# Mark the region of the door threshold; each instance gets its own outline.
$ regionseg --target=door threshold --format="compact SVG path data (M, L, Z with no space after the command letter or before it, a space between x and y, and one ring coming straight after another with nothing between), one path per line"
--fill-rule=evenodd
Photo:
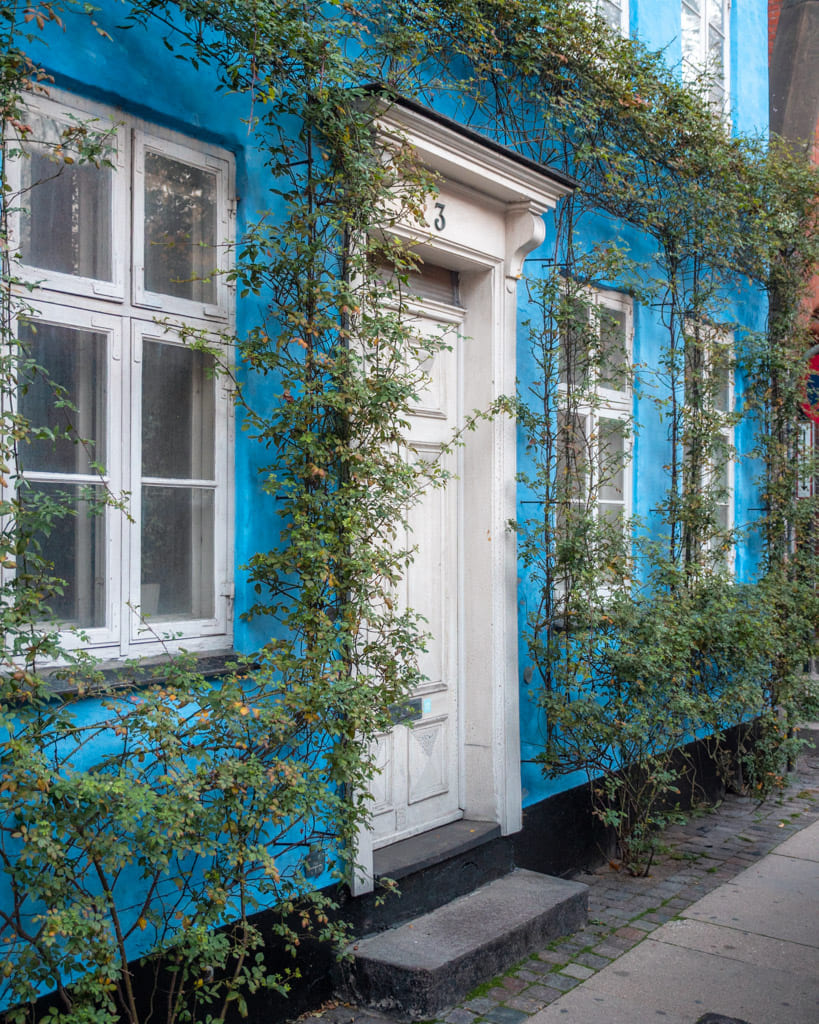
M459 856L500 836L500 826L493 822L460 819L380 848L373 853L373 868L375 878L385 877L396 880L440 863L453 857Z

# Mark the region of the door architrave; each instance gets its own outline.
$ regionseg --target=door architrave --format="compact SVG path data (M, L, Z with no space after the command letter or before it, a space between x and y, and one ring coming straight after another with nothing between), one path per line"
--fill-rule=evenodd
M440 187L426 214L427 228L416 224L391 226L390 233L410 245L423 260L459 271L462 302L466 310L458 369L464 412L488 409L497 398L515 393L516 363L517 285L526 255L543 243L547 232L543 215L572 190L570 182L441 118L425 116L415 105L387 107L378 126L385 144L411 144L422 164L439 175ZM516 537L506 524L516 516L516 426L509 416L499 415L479 423L463 448L460 521L462 532L460 579L459 668L459 727L461 804L465 818L498 823L504 836L520 830L522 823L520 757ZM373 848L368 832L360 831L352 894L373 891ZM445 227L435 230L435 202L444 203Z

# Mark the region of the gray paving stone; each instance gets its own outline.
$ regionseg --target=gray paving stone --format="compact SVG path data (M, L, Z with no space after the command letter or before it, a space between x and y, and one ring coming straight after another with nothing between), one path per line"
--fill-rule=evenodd
M542 961L552 964L562 964L567 962L571 958L570 954L564 951L560 947L555 950L546 949L538 952L538 958Z
M534 1014L547 1003L534 998L528 997L525 993L508 999L505 1005L514 1009L522 1011L528 1015Z
M486 1019L496 1024L519 1024L527 1018L528 1014L527 1012L506 1006L499 1006L490 1011L485 1015Z
M609 943L604 943L594 947L594 953L610 960L618 958L626 951L626 947Z
M575 962L594 969L599 969L605 966L610 962L609 959L597 952L586 952L580 954L575 958ZM599 950L600 946L595 949Z
M538 960L533 962L525 969L529 972L535 975L537 980L540 981L544 975L550 973L553 968L553 963ZM566 962L566 957L557 962L561 963Z
M472 1024L476 1019L476 1015L468 1010L461 1008L456 1008L448 1013L443 1019L449 1024Z
M573 962L561 968L560 974L564 974L582 981L592 976L595 972L592 968Z
M569 990L578 984L578 979L566 975L561 973L554 973L548 978L549 986L559 989L564 992Z
M669 912L664 912L648 914L642 919L647 922L656 927L662 924L676 916L675 911L667 911Z
M630 921L635 914L631 910L624 908L616 908L608 913L609 919L614 923L619 924L628 921Z
M496 1005L493 1001L483 996L474 998L464 1003L463 1007L474 1012L479 1015L484 1013L491 1009Z
M518 969L515 975L516 977L528 982L538 981L542 974L542 970L540 971L533 970L530 966Z

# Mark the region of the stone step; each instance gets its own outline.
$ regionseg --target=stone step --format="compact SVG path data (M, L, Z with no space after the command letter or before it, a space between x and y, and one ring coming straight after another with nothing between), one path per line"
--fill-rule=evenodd
M374 851L375 889L373 893L343 902L342 912L357 937L383 931L423 915L452 900L509 873L514 866L512 845L508 837L501 837L498 824L462 819ZM397 882L401 896L392 893L385 898L380 883L385 878Z
M345 965L345 987L351 1000L408 1020L424 1020L460 1000L478 983L486 981L552 940L580 928L587 919L588 891L586 885L519 869L433 911L393 929L358 939L347 950L354 959Z

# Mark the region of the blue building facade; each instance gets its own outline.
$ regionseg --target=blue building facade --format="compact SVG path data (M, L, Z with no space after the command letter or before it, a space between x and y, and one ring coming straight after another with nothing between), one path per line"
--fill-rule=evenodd
M81 170L44 189L15 225L39 329L32 339L44 364L59 367L66 346L76 353L64 371L106 468L110 490L132 494L133 520L114 515L55 541L64 553L54 561L71 582L60 613L83 628L87 647L108 663L184 648L205 659L256 651L268 640L265 620L242 617L255 601L245 566L278 538L277 511L259 481L271 453L241 429L229 393L211 373L210 356L185 344L160 321L168 317L217 348L223 335L245 336L265 320L265 295L239 295L208 261L215 249L229 262L232 244L271 206L269 169L247 126L254 113L243 94L218 93L208 67L169 59L156 33L138 25L119 33L120 5L103 0L95 20L67 13L64 29L49 25L30 55L54 80L28 107L45 134L91 117L117 124L114 166L95 177ZM413 728L400 725L382 740L371 831L360 836L358 893L370 890L379 850L460 819L498 824L503 835L520 832L525 810L581 782L573 777L548 782L532 759L542 747L544 723L530 696L520 622L536 596L516 561L515 538L505 523L522 515L516 471L526 458L511 420L499 418L480 425L451 465L457 483L424 501L415 526L420 555L408 584L433 633L421 666L426 679ZM533 313L523 279L554 254L554 212L573 190L571 179L500 148L436 112L400 102L384 113L382 130L406 137L441 183L415 244L425 266L417 315L421 330L449 332L461 340L440 357L410 427L412 443L434 450L470 409L486 407L535 374L521 324ZM664 55L684 76L721 46L723 103L736 133L765 133L768 124L767 5L760 0L623 0L597 6L611 23ZM610 501L650 526L667 483L668 441L649 386L612 388L602 399L609 420L634 419L631 457L621 492ZM657 312L608 281L597 287L593 301L616 319L633 366L658 367L666 337ZM30 461L30 480L41 488L79 489L97 481L86 457L46 451ZM738 460L731 466L725 524L747 527L758 504L752 463ZM639 254L645 242L637 230L602 213L584 220L581 248L617 241ZM751 288L729 299L729 317L748 326L762 327L766 308ZM734 551L734 570L739 580L753 579L756 545L751 532ZM261 405L283 401L271 379L249 378L250 398ZM79 197L80 225L59 222L67 188ZM32 160L14 170L23 189L44 171ZM180 223L192 246L167 245ZM751 439L740 424L733 440L740 452Z

